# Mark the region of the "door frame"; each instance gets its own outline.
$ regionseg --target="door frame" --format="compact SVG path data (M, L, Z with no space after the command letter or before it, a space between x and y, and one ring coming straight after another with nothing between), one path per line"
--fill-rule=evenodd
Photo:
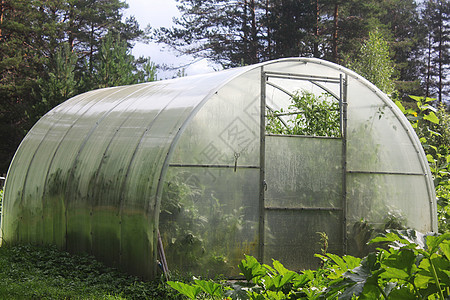
M339 77L332 77L278 72L266 71L261 65L260 96L260 147L259 210L259 225L258 229L259 233L258 258L261 263L264 261L265 235L265 214L267 209L265 205L265 192L267 188L265 172L266 160L266 149L265 140L267 135L266 130L266 111L268 108L266 101L266 92L267 84L292 97L292 93L273 83L269 82L269 78L279 78L291 80L300 80L307 81L322 89L339 101L340 125L340 130L342 142L342 203L342 248L343 254L347 253L348 236L347 231L347 182L346 178L347 172L347 118L348 104L347 100L348 80L348 75L344 73L340 72ZM339 85L339 95L335 94L322 83L333 84Z

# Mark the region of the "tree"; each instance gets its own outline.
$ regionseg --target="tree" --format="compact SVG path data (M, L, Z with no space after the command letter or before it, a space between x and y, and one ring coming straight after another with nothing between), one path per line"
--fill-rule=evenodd
M71 1L57 0L46 1L34 0L1 0L0 6L0 132L2 139L0 147L0 174L5 173L15 151L23 137L37 119L50 109L73 95L105 85L134 83L155 79L155 68L149 60L144 58L135 59L126 52L131 46L133 41L142 34L135 19L130 17L124 21L121 12L128 5L122 0L76 0ZM127 71L127 76L118 80L99 83L97 79L98 65L107 69L107 65L101 66L99 60L103 57L99 53L105 39L109 36L120 36L120 45L116 59L110 60L108 64L117 63L123 72Z
M315 1L273 0L266 14L267 18L262 20L261 24L265 29L265 31L270 32L270 39L267 35L267 43L271 45L270 53L262 55L263 58L267 57L276 58L298 56L312 56L315 50L316 32L316 21Z
M178 0L180 3L178 7L183 16L175 20L175 26L171 28L161 28L154 30L151 34L155 41L169 45L181 53L208 58L226 67L230 67L245 64L252 64L260 61L263 47L263 39L262 32L259 26L263 13L260 4L257 0L247 0L237 1L225 0L209 1L187 0Z
M134 58L129 52L128 48L125 42L121 41L119 36L115 39L111 34L103 40L97 55L98 57L93 65L96 74L95 83L99 88L110 87L131 84L137 82L137 74L133 72L135 68L133 64Z
M120 36L114 37L111 33L103 40L98 53L93 68L96 75L94 83L99 88L118 86L156 80L156 65L147 59L143 58L136 60L133 55L131 55L126 42L120 39Z
M394 96L395 91L395 87L393 79L394 70L393 63L390 57L389 45L382 35L379 31L374 31L369 34L369 39L361 46L360 51L355 60L347 66L361 75L374 84L380 89L391 97Z
M38 87L37 87L35 92L37 92L36 98L41 100L33 106L32 112L29 112L30 119L32 119L33 123L38 120L38 118L54 107L76 94L78 86L77 82L75 79L75 68L77 60L77 56L70 50L70 46L68 43L64 43L57 49L56 53L48 63L44 67L45 71L43 77L38 77L36 82Z
M425 76L426 94L427 96L436 95L439 103L442 103L445 96L449 94L450 90L446 81L448 74L449 76L450 58L450 2L447 0L431 0L425 3L425 9L423 15L424 21L426 25L428 34L427 62L426 77Z
M392 53L392 58L395 64L395 76L402 81L415 81L421 77L420 68L422 57L422 52L424 48L425 34L426 31L421 22L420 18L417 16L418 12L418 6L414 0L386 0L381 2L381 6L379 18L381 24L384 24L387 34L386 38L389 43L390 49Z
M36 85L37 76L42 72L42 66L41 62L44 58L39 50L39 31L36 27L37 13L34 9L31 1L20 1L4 0L2 3L2 13L0 51L0 134L2 138L0 145L0 173L6 173L9 163L27 128L31 128L31 124L26 112L31 110L36 101L32 93L33 89Z
M176 25L171 28L160 28L149 32L153 40L170 46L181 53L208 58L227 67L250 64L271 59L294 56L317 57L340 63L347 57L353 58L363 41L368 38L369 33L377 28L393 46L395 63L400 67L399 78L403 80L415 80L419 72L408 73L409 67L414 65L417 55L413 49L419 48L421 40L410 34L420 32L416 26L418 22L414 19L417 7L412 0L386 0L382 1L372 0L307 0L303 1L285 0L178 0L181 17L176 20Z
M243 0L239 1L229 0L208 1L188 0L178 0L180 4L178 7L183 16L175 20L176 25L171 28L159 28L150 33L153 39L160 43L165 43L181 53L208 58L227 67L258 63L265 60L290 56L312 56L315 42L315 18L314 1L272 0Z

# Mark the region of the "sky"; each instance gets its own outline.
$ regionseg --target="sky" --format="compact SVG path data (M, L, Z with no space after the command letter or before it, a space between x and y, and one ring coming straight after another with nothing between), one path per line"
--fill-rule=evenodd
M124 16L129 16L133 15L139 23L141 29L145 29L150 24L153 28L164 27L171 27L173 24L172 18L180 15L176 6L175 0L126 0L125 2L129 5L128 9L124 11ZM195 59L189 56L181 56L166 46L154 43L146 44L138 41L132 50L132 54L136 57L142 56L146 57L150 57L152 61L159 65L164 64L175 67L190 65L185 68L186 75L192 75L213 72L213 68L206 59ZM178 69L168 71L158 70L158 79L164 79L171 78L176 75Z

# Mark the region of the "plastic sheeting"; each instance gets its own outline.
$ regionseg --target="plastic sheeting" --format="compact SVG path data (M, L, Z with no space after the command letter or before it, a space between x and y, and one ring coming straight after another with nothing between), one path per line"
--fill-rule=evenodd
M409 123L386 95L358 75L337 65L316 59L292 58L203 75L143 84L97 90L74 97L49 112L31 130L18 149L7 176L2 215L3 239L9 243L55 244L72 252L90 253L109 264L147 278L154 278L157 273L157 230L160 230L170 269L179 269L209 276L220 274L233 276L239 273L236 267L245 254L251 254L268 263L274 257L294 269L314 267L312 255L320 251L318 231L328 234L331 251L357 253L359 244L352 239L362 222L381 227L389 221L424 231L437 230L436 205L431 176L422 148ZM289 111L290 93L306 90L315 94L330 93L347 109L347 121L341 120L343 136L331 138L293 136L274 136L264 132L264 116L268 109ZM281 77L268 75L282 73Z

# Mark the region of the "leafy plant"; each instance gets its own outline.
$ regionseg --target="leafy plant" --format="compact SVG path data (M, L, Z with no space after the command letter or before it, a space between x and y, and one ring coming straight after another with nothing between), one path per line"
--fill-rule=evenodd
M323 260L324 264L322 268L315 271L307 270L298 273L288 270L280 262L273 260L273 266L261 264L253 257L248 256L240 263L239 267L245 280L231 283L215 283L210 281L196 280L191 284L169 282L170 286L191 299L249 299L429 299L448 299L450 292L450 232L442 235L434 234L425 234L412 230L391 230L370 241L373 243L386 243L389 247L385 249L380 248L362 259L347 255L342 257L329 253L317 256Z
M372 240L372 243L390 243L390 249L381 249L376 253L371 253L361 261L361 265L342 274L342 276L332 283L325 293L325 297L339 295L339 299L352 299L357 296L363 299L444 299L449 296L449 275L448 270L450 266L450 232L442 235L429 234L425 235L413 230L393 230Z
M185 295L190 299L197 299L198 295L201 293L208 295L213 299L223 299L224 294L224 290L222 285L214 282L196 279L193 284L188 284L180 282L168 281L167 284L176 290L181 294Z
M133 276L127 275L115 269L107 267L90 256L86 255L73 255L59 250L52 246L40 247L27 245L17 246L9 246L4 244L0 249L0 299L133 299L178 299L177 293L167 286L163 281L158 279L151 282L144 282Z
M293 96L287 112L282 109L279 111L270 111L267 117L266 132L275 134L298 135L325 136L340 136L340 122L339 105L336 101L332 101L327 93L318 96L308 91L302 91L301 94L298 93Z
M429 165L433 176L437 199L438 209L439 231L445 232L450 230L450 136L450 117L442 105L438 110L430 104L437 99L414 96L409 97L416 102L414 107L406 109L398 100L396 104L407 117L419 137L426 154Z
M416 96L409 95L410 98L416 101L417 110L413 108L405 109L400 101L396 101L397 105L400 109L407 117L411 124L413 128L415 128L420 137L424 135L423 132L430 129L422 122L428 121L435 124L439 124L439 120L435 113L437 112L437 109L430 105L430 102L437 100L433 98L424 97Z
M202 297L210 299L222 299L225 297L233 299L287 299L291 297L297 298L302 295L312 299L316 292L303 290L308 288L308 283L315 278L313 273L301 274L286 269L279 261L273 260L273 267L268 265L260 264L253 256L246 256L246 258L238 265L246 281L239 281L229 284L224 283L221 285L210 281L198 280L194 280L194 284L181 284L177 282L168 282L169 285L184 295L191 299L198 299Z

